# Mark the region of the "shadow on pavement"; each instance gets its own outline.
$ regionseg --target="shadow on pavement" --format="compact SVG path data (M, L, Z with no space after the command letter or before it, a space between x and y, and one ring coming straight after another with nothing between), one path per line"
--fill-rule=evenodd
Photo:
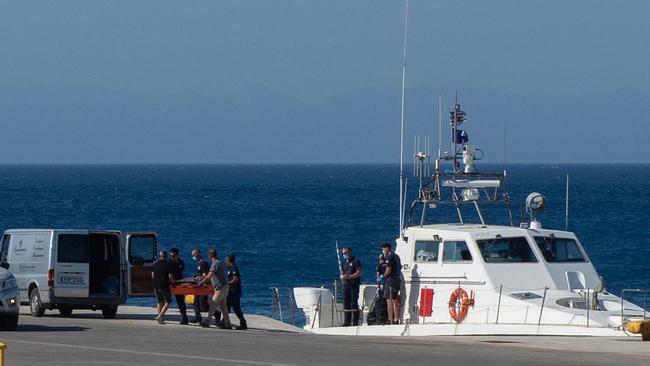
M58 312L54 311L48 311L44 314L43 318L75 319L92 319L110 321L113 319L104 319L101 312L91 312L83 311L85 312L74 313L69 316L61 316ZM118 311L115 319L138 320L155 320L155 313L147 314L128 314L130 313L123 314ZM165 319L169 321L180 321L180 316L174 315L168 315ZM25 316L29 316L29 314L22 314Z
M76 326L50 326L31 324L19 324L15 332L60 332L75 331L77 332L89 330L91 328Z
M130 320L149 320L154 321L156 314L122 314L118 312L115 319ZM101 312L96 313L85 313L73 314L67 318L88 319L99 319L107 321L110 321L114 319L104 319ZM168 321L180 321L180 316L169 315L164 318ZM52 317L65 318L55 313L51 315Z

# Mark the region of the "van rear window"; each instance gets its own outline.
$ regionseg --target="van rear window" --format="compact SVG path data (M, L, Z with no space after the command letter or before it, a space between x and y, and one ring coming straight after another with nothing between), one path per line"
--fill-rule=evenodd
M57 261L61 263L89 263L89 236L80 234L60 234L58 240Z

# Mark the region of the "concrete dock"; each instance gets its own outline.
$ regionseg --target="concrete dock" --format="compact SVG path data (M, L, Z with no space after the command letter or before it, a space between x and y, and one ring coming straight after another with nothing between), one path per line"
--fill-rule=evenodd
M488 366L493 365L650 365L650 342L643 342L638 338L538 337L398 337L382 338L327 336L310 334L300 329L262 316L247 315L249 331L223 330L213 327L205 329L195 325L185 326L178 325L179 315L171 313L166 325L159 325L153 320L155 308L124 306L119 309L117 320L101 319L101 312L77 311L69 318L60 317L56 311L48 312L44 318L31 318L23 307L17 332L0 332L0 341L7 344L6 365L12 366L57 365L198 365L333 365L437 365L460 364Z

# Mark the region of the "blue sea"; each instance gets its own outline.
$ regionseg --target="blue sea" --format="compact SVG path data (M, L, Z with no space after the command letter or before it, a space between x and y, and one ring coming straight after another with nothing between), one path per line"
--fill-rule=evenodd
M335 241L350 245L365 266L364 280L373 281L375 260L382 242L393 242L398 233L399 165L57 165L2 165L0 169L0 230L15 228L83 228L157 231L162 248L179 247L186 262L190 262L190 248L217 248L221 256L235 252L242 275L244 289L243 306L246 313L270 314L272 301L270 287L311 286L331 285L337 274ZM605 276L606 288L617 294L623 288L650 288L650 238L647 227L650 220L650 165L510 165L508 172L515 224L520 221L523 201L529 192L538 191L547 197L549 205L540 218L546 228L565 229L565 176L570 175L570 204L569 229L576 232L598 271ZM453 210L429 210L431 222L455 222L457 218ZM487 223L507 223L506 210L488 209L485 213ZM414 194L415 178L409 178L409 203ZM153 304L153 299L130 299L132 304ZM483 171L501 171L501 166L482 166Z

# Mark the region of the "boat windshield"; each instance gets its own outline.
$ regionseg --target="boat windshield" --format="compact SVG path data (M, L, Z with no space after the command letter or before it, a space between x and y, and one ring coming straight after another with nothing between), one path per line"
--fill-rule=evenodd
M477 240L477 244L486 263L514 263L537 262L537 259L525 237L510 237L508 238L498 237L493 239Z
M472 262L472 257L469 249L465 241L445 241L443 245L443 262L448 263L465 263Z
M535 236L535 240L546 261L550 263L571 262L585 262L587 261L577 242L574 239L566 238L549 237Z
M414 261L419 262L438 262L439 241L425 241L417 240L415 243Z

